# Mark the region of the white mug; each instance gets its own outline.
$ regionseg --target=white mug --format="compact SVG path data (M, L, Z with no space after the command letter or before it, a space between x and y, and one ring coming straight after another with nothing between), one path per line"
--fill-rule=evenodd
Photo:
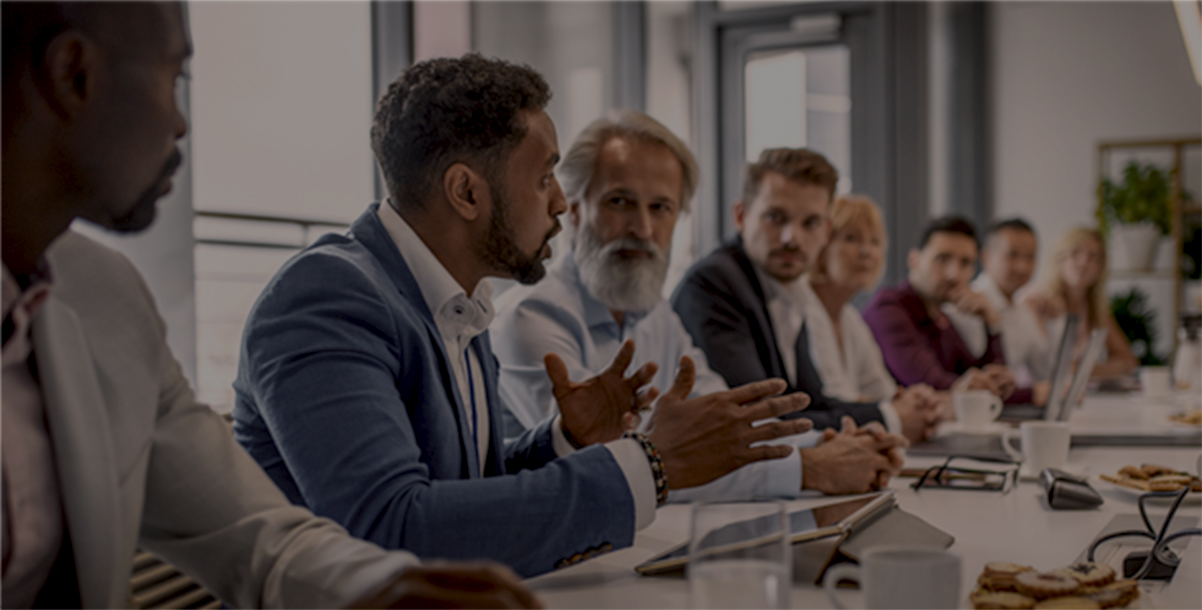
M882 546L868 549L861 560L861 565L842 564L831 567L825 575L823 585L832 604L837 608L845 608L838 597L835 587L839 581L846 579L858 582L863 592L865 607L869 609L902 608L954 609L960 606L961 559L953 553L940 549L915 547Z
M964 390L953 392L953 398L956 417L965 432L983 432L989 429L989 424L998 418L1002 409L1002 400L987 390Z
M1002 446L1012 459L1023 462L1023 471L1035 476L1045 468L1062 469L1066 463L1071 440L1068 422L1027 421L1020 424L1019 430L1009 430L1002 436ZM1021 453L1011 442L1017 437L1021 437L1022 445Z
M1172 395L1173 391L1172 387L1170 371L1168 367L1162 366L1153 366L1149 367L1142 367L1139 372L1139 376L1143 394L1146 398L1166 398Z

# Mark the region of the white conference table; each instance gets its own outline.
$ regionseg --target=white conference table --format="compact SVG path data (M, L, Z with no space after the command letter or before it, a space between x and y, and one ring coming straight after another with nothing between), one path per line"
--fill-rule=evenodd
M891 482L899 507L956 537L950 550L962 557L961 594L963 607L971 607L967 598L984 566L988 561L1010 561L1048 570L1072 563L1117 514L1138 514L1137 495L1098 479L1098 474L1113 473L1126 464L1154 463L1196 473L1202 447L1083 447L1071 449L1066 470L1087 476L1106 501L1099 508L1085 511L1053 510L1045 503L1040 485L1026 480L1008 493L937 489L912 490L912 479L902 477ZM690 512L689 505L668 505L658 509L655 523L637 534L632 547L526 581L549 608L686 608L689 604L688 581L678 576L639 576L632 567L688 539ZM1175 405L1129 396L1091 395L1072 417L1070 426L1074 433L1167 434L1197 435L1199 430L1170 422L1167 416L1182 409ZM1131 608L1202 608L1202 540L1190 537L1182 565L1171 585L1144 584L1142 597ZM825 608L831 605L824 592L810 582L794 583L791 599L794 608ZM788 501L790 511L831 502L830 497L812 496ZM923 468L943 462L943 458L908 456L906 466ZM1201 517L1202 509L1196 497L1182 505L1177 515ZM1168 507L1162 502L1151 505L1151 515L1163 515ZM844 597L853 604L859 601L857 592L848 592ZM1122 553L1111 559L1112 565L1120 565ZM1105 545L1099 552L1099 560L1107 554Z

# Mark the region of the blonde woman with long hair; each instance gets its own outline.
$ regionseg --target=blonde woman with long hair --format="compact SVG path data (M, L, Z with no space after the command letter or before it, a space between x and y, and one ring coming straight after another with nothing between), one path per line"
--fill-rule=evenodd
M849 303L854 296L877 285L884 270L885 228L877 205L867 196L850 195L837 198L830 209L831 235L828 244L820 254L805 286L814 294L805 298L805 316L809 329L809 347L813 363L823 382L823 393L848 401L876 402L892 399L897 390L897 385L885 366L879 346L857 309Z
M1041 286L1024 297L1023 302L1030 307L1040 322L1040 328L1054 344L1063 332L1066 314L1071 313L1078 315L1080 326L1074 353L1074 363L1081 357L1091 331L1100 328L1109 328L1103 357L1090 374L1095 378L1117 377L1131 373L1140 364L1132 352L1129 341L1117 324L1109 308L1106 293L1106 283L1108 272L1107 258L1104 240L1096 230L1080 227L1071 230L1061 239L1045 266Z

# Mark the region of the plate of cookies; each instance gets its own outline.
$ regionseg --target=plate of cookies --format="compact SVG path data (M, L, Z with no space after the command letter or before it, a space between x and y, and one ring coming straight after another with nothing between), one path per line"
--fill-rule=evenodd
M1197 503L1202 502L1202 481L1196 476L1165 466L1150 464L1144 464L1139 466L1131 465L1125 466L1114 474L1100 474L1101 479L1112 484L1118 489L1137 497L1148 492L1176 492L1188 486L1191 491L1182 502ZM1159 501L1172 501L1171 495L1155 498Z
M1077 563L1043 573L1027 565L999 561L987 563L978 580L978 587L969 597L975 609L1006 609L1010 610L1056 608L1124 608L1140 596L1138 581L1118 579L1115 570L1108 565L1092 562Z

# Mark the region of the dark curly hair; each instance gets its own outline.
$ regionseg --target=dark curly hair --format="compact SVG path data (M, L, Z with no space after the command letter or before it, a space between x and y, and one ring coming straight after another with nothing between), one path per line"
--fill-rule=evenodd
M976 230L970 221L962 217L954 215L945 215L931 221L923 232L918 247L921 251L935 234L940 233L958 234L971 238L979 249L980 245Z
M448 167L456 163L465 163L484 174L494 189L504 183L502 167L509 154L525 136L526 129L520 113L544 109L552 94L542 76L532 69L473 53L457 58L437 58L414 64L397 79L378 102L371 132L373 149L390 193L398 207L420 207Z

